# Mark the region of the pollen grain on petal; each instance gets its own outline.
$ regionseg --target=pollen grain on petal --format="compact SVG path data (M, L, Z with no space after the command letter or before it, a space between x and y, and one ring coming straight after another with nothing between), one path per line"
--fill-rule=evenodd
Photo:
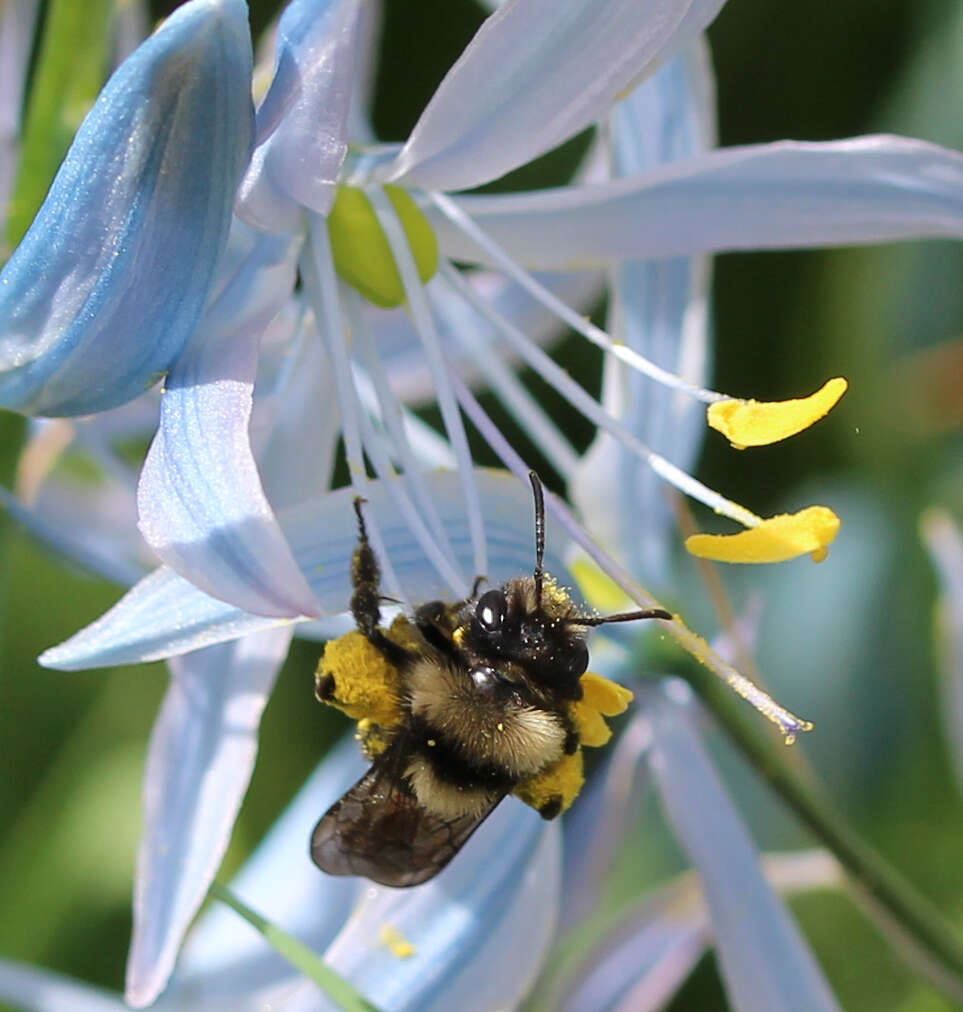
M686 539L686 549L695 556L724 562L743 563L765 563L785 561L809 553L817 563L827 558L828 548L840 529L840 520L828 507L812 506L794 514L786 514L775 516L752 528L733 535L696 534Z
M837 377L827 381L818 391L807 397L777 402L765 402L732 399L714 402L707 408L707 420L710 427L722 433L736 449L766 445L788 438L804 430L826 415L846 392L848 385L844 378Z

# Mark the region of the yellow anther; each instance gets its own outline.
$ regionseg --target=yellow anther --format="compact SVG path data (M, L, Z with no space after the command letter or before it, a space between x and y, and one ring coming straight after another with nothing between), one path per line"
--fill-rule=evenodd
M838 377L826 382L821 389L808 397L778 402L760 402L753 400L727 400L715 402L708 407L707 418L709 426L722 433L736 449L770 444L790 437L805 429L823 417L831 410L846 391L848 385L845 379Z
M686 548L692 555L717 561L740 563L758 563L781 562L809 553L816 562L824 561L828 553L828 547L838 534L840 519L828 507L812 506L794 514L786 514L775 516L752 528L733 535L719 535L699 534L686 538Z

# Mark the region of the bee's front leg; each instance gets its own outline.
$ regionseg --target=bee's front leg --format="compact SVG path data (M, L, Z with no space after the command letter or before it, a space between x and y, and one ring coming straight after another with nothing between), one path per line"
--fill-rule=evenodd
M369 542L362 507L367 501L356 496L353 503L358 523L358 543L353 555L351 570L353 592L350 603L352 615L360 631L371 641L380 624L380 568L374 552Z
M350 603L350 610L359 630L371 644L378 648L386 659L396 667L400 667L410 659L410 652L386 637L380 626L380 603L383 598L380 592L380 566L368 538L362 507L367 501L356 496L353 503L358 522L358 543L353 555L351 570L353 592Z

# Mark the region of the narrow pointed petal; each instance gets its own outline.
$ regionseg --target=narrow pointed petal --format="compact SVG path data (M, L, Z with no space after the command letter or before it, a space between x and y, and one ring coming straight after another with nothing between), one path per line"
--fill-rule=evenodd
M115 72L83 123L35 221L0 276L0 405L27 413L51 415L86 414L119 405L144 392L168 369L193 333L206 303L217 261L226 242L235 190L249 155L252 132L250 92L251 53L244 0L195 0L183 6Z
M47 970L0 958L0 998L28 1012L124 1012L127 1008L120 996Z
M708 298L710 271L706 258L682 257L659 261L621 261L612 267L609 327L614 336L645 358L701 387L707 380L710 356ZM671 540L666 535L676 522L660 476L628 451L613 435L600 430L577 470L569 489L590 531L633 571L645 574L649 581L667 582ZM652 171L673 161L702 154L715 138L714 81L706 45L700 43L672 59L614 110L612 120L613 169L622 177ZM649 447L689 472L705 431L699 404L654 382L609 355L604 366L602 403Z
M172 369L161 404L160 425L143 467L138 494L141 533L163 562L205 591L251 613L277 617L317 616L317 604L294 560L261 485L248 434L260 336L293 291L298 243L290 239L256 233L238 222L223 284L201 323L199 332Z
M692 39L714 18L724 0L682 0L671 5L652 0L573 0L561 5L550 0L517 0L505 4L487 20L437 90L388 175L419 187L452 190L474 187L498 177L554 147L604 115L620 94L651 71L659 62Z
M711 943L712 936L707 912L696 881L689 876L671 884L649 898L597 947L580 967L562 1006L566 1012L608 1012L619 1009L631 1009L635 1012L655 1012L669 1002Z
M884 134L825 143L784 141L772 144L725 148L651 172L601 185L562 188L517 195L464 197L458 204L513 256L531 269L567 269L600 265L619 259L661 258L700 252L873 243L914 238L959 238L963 233L963 154L916 140ZM454 259L485 263L483 254L434 211L429 215L445 254Z
M706 754L683 706L668 697L664 686L648 694L645 703L653 731L652 767L670 823L700 876L711 917L722 972L732 1003L743 1012L776 1012L805 1008L808 1012L836 1011L839 1007L802 935L763 875L759 857ZM672 682L667 691L691 695L684 683Z
M567 1012L656 1012L667 1005L712 942L711 922L697 876L688 872L652 894L619 918L619 922L581 963L564 967L565 978L570 984L557 1004ZM842 883L839 866L831 856L822 850L764 856L762 863L767 881L782 894L837 887Z
M225 852L254 765L260 718L291 640L291 627L270 630L172 661L170 685L151 738L144 784L145 816L135 884L133 936L127 970L126 998L134 1007L151 1004L167 984L183 935L204 899Z
M166 658L290 621L253 615L209 596L163 566L139 583L107 613L66 642L45 652L39 660L45 666L69 670ZM299 566L326 616L347 611L351 593L350 567L357 536L351 489L345 488L282 513L279 520ZM489 547L489 580L495 584L531 570L533 563L533 527L530 489L504 473L479 469L476 474ZM376 522L402 589L413 600L450 599L451 591L424 554L415 536L399 517L391 495L380 482L370 482L366 490L369 524ZM436 471L427 477L428 490L459 565L467 572L472 568L473 550L457 473ZM549 520L545 560L546 570L563 575L564 541L558 529Z
M453 1009L469 1012L516 1007L531 986L554 932L560 889L560 830L557 823L545 823L531 810L510 799L503 802L448 867L426 885L404 891L375 886L369 888L359 909L325 953L327 963L357 985L376 1006L403 1012L438 1012Z
M257 116L259 145L242 184L237 213L257 227L270 231L292 231L298 228L302 206L323 215L330 211L338 175L347 150L347 120L356 73L355 64L361 36L359 29L360 0L294 0L287 7L279 23L275 77Z
M307 857L306 842L319 818L363 773L367 765L353 735L348 735L332 748L231 883L231 890L259 912L319 952L328 946L347 920L359 894L367 887L361 879L322 875ZM295 975L293 968L232 911L218 904L210 907L198 921L185 942L171 991L206 1000L216 995L246 995Z

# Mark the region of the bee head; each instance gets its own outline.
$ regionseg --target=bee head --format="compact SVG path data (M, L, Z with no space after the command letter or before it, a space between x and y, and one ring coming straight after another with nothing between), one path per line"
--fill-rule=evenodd
M623 622L649 618L672 618L665 610L657 608L604 617L582 615L566 591L544 572L545 520L544 494L538 477L533 470L529 475L534 495L536 556L532 577L515 579L468 602L463 642L474 654L495 667L498 661L518 666L535 685L561 698L581 698L579 680L587 668L589 657L585 639L587 628L610 622Z

